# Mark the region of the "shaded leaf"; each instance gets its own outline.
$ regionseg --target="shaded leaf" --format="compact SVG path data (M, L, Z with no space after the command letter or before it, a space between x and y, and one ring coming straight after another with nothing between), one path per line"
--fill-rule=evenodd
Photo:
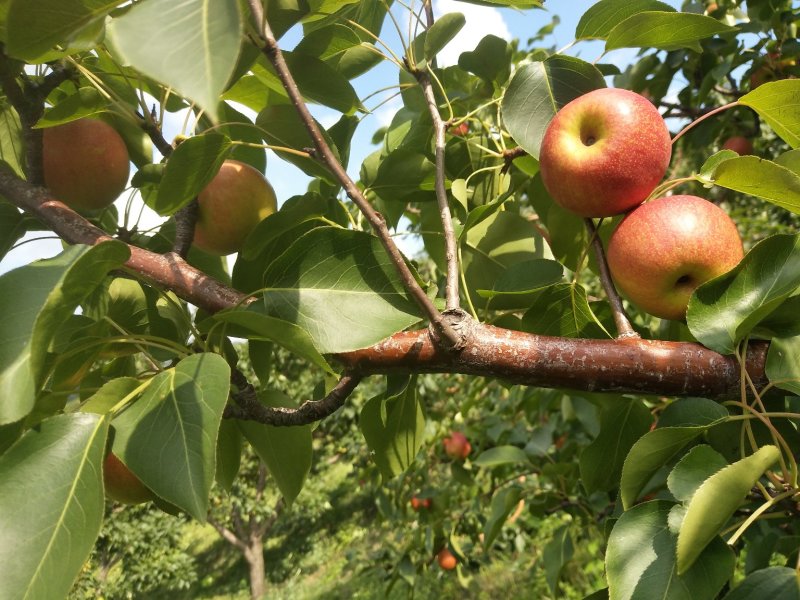
M242 20L238 0L150 0L136 4L108 24L107 39L110 43L112 51L128 64L150 77L176 90L199 104L216 121L218 101L236 66L241 44ZM159 35L152 35L153 24L159 24Z
M769 347L765 369L770 382L779 387L800 396L800 336L795 335L787 338L774 338Z
M770 466L780 458L780 451L774 446L763 446L753 454L724 468L705 480L695 492L689 504L679 532L677 548L677 574L684 574L691 568L708 544L715 540L725 524L745 498L753 486Z
M667 478L667 484L670 491L677 500L687 504L701 484L713 474L729 465L723 456L707 445L700 445L691 449L674 467Z
M311 468L312 452L311 426L277 427L265 425L251 421L238 421L238 425L260 458L265 464L287 503L291 504L302 489L305 479ZM259 394L259 398L266 406L295 408L295 403L282 393L275 391L267 391Z
M523 315L522 324L522 330L531 333L546 335L569 337L610 337L597 322L587 300L585 288L579 284L559 283L537 292L535 297L528 311Z
M574 547L569 526L565 525L556 530L552 539L548 542L543 551L542 556L545 572L545 576L548 587L553 595L557 595L558 589L558 581L563 570L566 564L572 557L574 553Z
M114 452L145 485L163 499L186 511L197 520L205 522L208 505L208 495L215 476L215 458L217 439L223 409L227 401L230 387L230 369L222 356L204 353L190 356L182 360L173 368L161 372L153 378L141 398L114 419L113 425L116 432L113 448Z
M518 504L522 495L522 490L519 486L514 485L500 489L494 495L491 502L491 513L484 526L484 533L483 545L486 550L491 546L501 531L504 524L511 512Z
M713 600L732 575L735 562L734 553L718 536L703 550L693 567L683 574L678 574L675 556L676 534L670 530L669 523L670 510L676 505L663 501L654 501L639 505L623 513L616 523L609 537L606 555L606 565L610 600L652 600L654 590L658 590L658 597L664 600Z
M755 598L768 598L772 600L800 600L800 584L795 570L787 567L774 566L756 571L751 573L732 590L724 596L723 600L751 600Z
M488 449L484 451L474 460L474 464L479 467L486 468L512 464L512 465L529 464L530 460L524 450L515 446L505 445Z
M433 59L457 34L467 22L463 14L455 13L447 13L438 17L432 26L425 32L424 47L424 58L429 61Z

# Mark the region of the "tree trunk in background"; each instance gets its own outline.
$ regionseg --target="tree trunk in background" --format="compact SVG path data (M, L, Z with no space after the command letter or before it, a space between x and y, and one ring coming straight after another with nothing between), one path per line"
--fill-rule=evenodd
M252 531L248 546L244 552L244 556L248 565L251 596L251 600L259 600L264 596L265 590L265 570L263 550L263 541L262 536Z

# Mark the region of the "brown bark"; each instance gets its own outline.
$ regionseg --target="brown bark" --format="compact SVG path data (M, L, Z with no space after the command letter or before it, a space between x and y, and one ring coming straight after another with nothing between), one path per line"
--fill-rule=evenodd
M265 567L263 551L263 538L254 534L249 540L248 546L244 551L244 556L248 566L251 600L259 600L265 595Z

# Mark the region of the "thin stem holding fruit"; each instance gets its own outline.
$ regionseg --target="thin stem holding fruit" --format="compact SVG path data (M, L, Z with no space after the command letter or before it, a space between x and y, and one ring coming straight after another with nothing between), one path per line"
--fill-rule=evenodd
M290 99L307 130L315 147L317 157L327 167L340 183L347 194L366 218L388 254L406 289L416 302L441 338L451 347L457 349L464 344L457 332L446 322L419 284L392 239L384 218L374 210L356 184L349 176L334 155L309 111L290 72L280 49L268 23L264 21L260 31L263 44L262 50L277 73ZM255 9L253 14L258 16L260 8L259 0L250 0L251 10Z
M739 101L734 101L710 111L702 115L690 123L676 135L672 140L672 144L673 144L691 129L706 119L720 112L739 105Z
M599 271L601 283L611 306L613 316L617 330L617 338L640 338L639 334L634 330L626 314L620 297L611 278L603 247L596 228L591 218L586 218L585 221L590 238L590 242L594 251Z

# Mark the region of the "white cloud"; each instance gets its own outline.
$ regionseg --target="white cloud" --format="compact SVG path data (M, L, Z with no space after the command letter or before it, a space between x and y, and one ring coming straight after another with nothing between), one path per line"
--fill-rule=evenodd
M498 9L470 4L453 0L435 0L434 5L434 12L437 17L452 12L460 12L466 17L466 23L456 36L438 55L439 65L446 66L457 64L459 55L463 52L474 50L480 40L490 33L499 37L509 40L513 37L502 15Z

